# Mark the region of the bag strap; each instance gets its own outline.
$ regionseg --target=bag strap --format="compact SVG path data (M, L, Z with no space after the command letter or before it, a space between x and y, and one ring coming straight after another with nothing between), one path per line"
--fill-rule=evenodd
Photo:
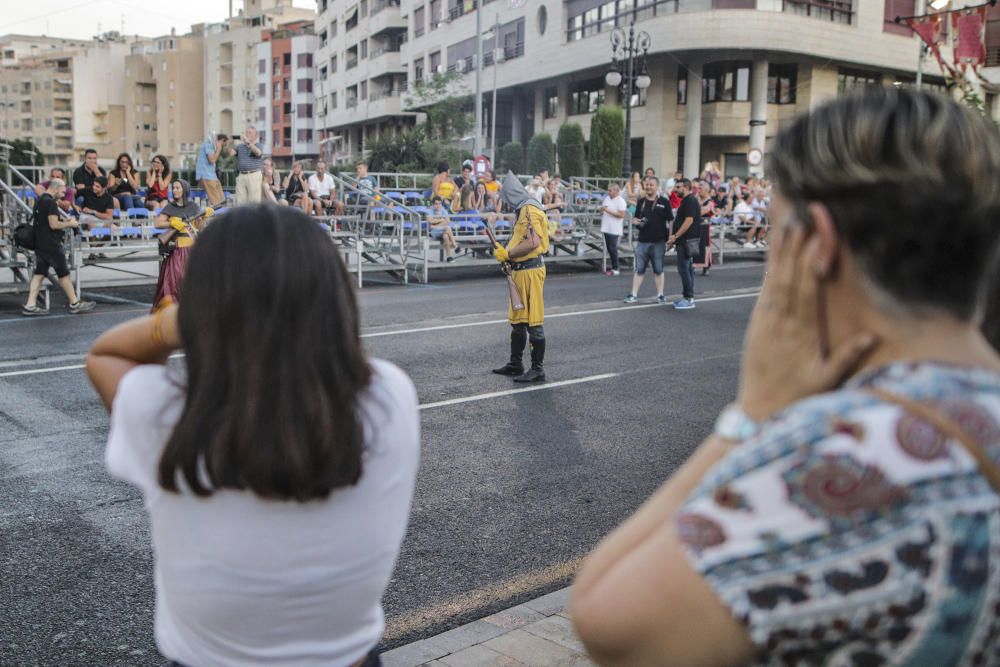
M944 415L939 411L911 399L877 388L869 388L864 391L886 402L895 404L901 407L906 411L926 421L945 434L963 444L968 452L976 461L979 471L990 484L995 492L1000 496L1000 468L990 458L986 452L967 432L962 429L952 420Z

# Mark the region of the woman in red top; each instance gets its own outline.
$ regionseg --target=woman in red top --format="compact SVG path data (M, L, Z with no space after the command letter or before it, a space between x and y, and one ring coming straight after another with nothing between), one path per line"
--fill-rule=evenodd
M156 155L151 159L150 169L146 176L146 183L147 191L145 199L146 209L153 210L162 208L167 200L171 177L170 165L166 157L162 155Z

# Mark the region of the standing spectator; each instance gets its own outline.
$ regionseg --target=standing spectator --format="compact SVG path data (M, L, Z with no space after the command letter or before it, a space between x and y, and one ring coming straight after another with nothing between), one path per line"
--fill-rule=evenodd
M432 238L441 237L446 259L449 263L455 261L454 251L458 247L450 226L450 218L446 209L444 208L442 199L439 197L434 197L432 201L432 211L428 215L428 222L430 234Z
M68 187L64 187L65 193L62 197L56 200L57 207L66 214L77 215L75 200L75 192L74 188ZM34 189L36 198L40 197L49 187L52 179L59 179L65 183L65 173L63 169L54 166L50 171L49 178L37 184Z
M283 186L286 199L289 205L299 207L306 213L310 213L312 209L312 203L309 194L309 189L308 180L305 175L302 164L299 160L293 163L291 172L286 177Z
M457 185L451 178L449 166L446 162L442 162L437 165L437 170L432 182L431 191L433 196L441 197L442 201L447 203L451 203L458 189Z
M76 204L81 206L84 193L92 188L94 181L97 177L103 177L107 178L107 173L104 168L98 165L98 155L95 149L90 148L85 150L84 161L81 166L76 169L73 174L73 181L76 192Z
M540 177L536 176L532 180L527 189L530 196L540 202L544 199L546 192L546 187L543 185ZM484 188L485 191L485 184L483 184Z
M283 198L279 171L274 168L272 158L265 158L263 163L262 178L262 187L263 199L275 204L288 205L288 202Z
M325 214L327 210L333 210L334 215L343 215L343 203L336 198L336 187L332 176L327 171L327 164L321 160L317 164L317 171L308 178L308 186L314 209L315 215L320 216Z
M142 197L138 196L139 183L138 174L135 170L131 157L126 153L122 153L117 158L115 167L108 175L108 189L118 202L121 209L126 210L130 208L142 208L144 204Z
M700 241L699 222L701 215L701 206L697 195L693 194L691 180L681 179L679 187L682 200L675 217L673 230L667 242L675 246L677 258L677 266L682 285L682 299L675 301L672 306L678 310L695 309L693 259L697 252Z
M155 210L162 207L167 201L172 176L169 163L166 157L162 155L155 155L152 159L146 177L146 186L147 190L145 200L146 209Z
M468 184L475 185L475 179L473 175L473 165L468 160L467 162L463 163L461 175L454 178L454 182L459 189Z
M666 184L666 188L670 191L674 190L673 189L682 178L683 180L683 175L681 171L675 171L672 177L667 180Z
M290 209L271 206L233 209L205 228L192 252L181 305L119 326L99 337L87 358L87 372L100 398L112 412L105 460L111 475L134 485L143 494L154 538L157 645L167 660L187 665L378 665L377 648L384 629L383 599L405 533L419 462L420 426L416 392L410 379L393 364L366 356L359 334L359 317L351 279L335 245L306 215ZM165 362L178 348L185 351L183 380Z
M227 145L229 140L228 135L219 132L214 139L210 136L205 138L199 150L196 161L196 179L205 192L209 207L221 207L225 201L225 195L217 174L217 162ZM231 156L235 154L235 150L229 145L227 154Z
M601 230L611 261L611 269L606 271L607 276L616 276L620 274L618 246L620 238L623 232L623 222L627 212L628 205L625 199L621 197L619 184L613 182L609 185L608 194L604 199L600 208L602 216L601 225Z
M629 179L625 185L625 196L629 209L630 216L634 216L635 208L640 197L644 194L641 175L638 171L633 171Z
M238 175L236 181L236 189L235 198L238 205L253 203L259 203L262 195L261 182L262 184L263 146L259 143L257 129L253 126L249 126L240 138L241 143L235 147Z
M65 184L60 178L51 178L47 189L36 202L33 212L33 223L35 238L35 268L29 287L28 299L22 309L22 316L32 316L48 314L48 310L38 307L37 302L42 283L51 268L55 271L60 285L68 299L70 313L75 314L91 310L95 307L95 302L78 300L71 278L63 246L63 229L79 227L80 223L74 218L60 219L59 208L55 201L65 196Z
M645 196L639 200L633 222L639 229L635 252L635 272L633 278L631 292L625 297L625 303L636 303L639 290L643 281L647 266L652 265L654 280L657 291L657 301L661 304L665 304L664 286L665 280L663 273L666 245L669 234L668 222L674 219L668 199L660 195L658 189L658 179L652 174L644 179Z
M695 265L702 269L702 275L708 275L712 265L711 228L712 219L716 215L717 207L716 199L712 196L713 190L708 181L700 181L698 198L700 206L700 218L698 222L699 254Z
M681 203L682 197L679 192L679 187L676 183L669 191L669 200L671 204L671 207L675 214ZM677 181L678 184L681 181Z

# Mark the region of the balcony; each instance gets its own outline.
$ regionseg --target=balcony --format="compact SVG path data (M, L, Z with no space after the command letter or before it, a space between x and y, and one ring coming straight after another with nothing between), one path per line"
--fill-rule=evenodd
M502 47L503 57L499 61L500 63L520 57L524 56L524 43L518 43L514 45ZM484 52L484 67L488 67L494 65L494 50Z
M347 109L352 109L357 107L358 105L358 100L355 98L348 98L345 105Z
M1000 67L1000 47L989 47L987 49L985 67Z
M371 70L376 72L375 76L391 72L406 72L407 68L405 64L401 62L399 47L381 47L374 51L371 57Z
M448 11L449 20L454 20L466 14L474 12L478 3L474 0L459 0L459 3Z
M358 58L348 59L345 65L345 71L350 70L358 66Z
M373 36L388 32L405 32L408 28L407 20L402 17L400 9L398 5L387 5L381 10L377 14L373 12L367 20L370 33Z

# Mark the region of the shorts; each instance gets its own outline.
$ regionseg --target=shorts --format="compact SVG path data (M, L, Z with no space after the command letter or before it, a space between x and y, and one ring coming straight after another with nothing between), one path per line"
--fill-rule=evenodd
M652 263L652 267L654 275L662 275L664 267L664 259L666 248L666 241L658 241L656 242L637 242L635 250L635 273L641 275L645 273L648 264Z
M54 270L58 278L62 278L69 275L70 272L64 251L60 248L37 248L35 251L35 264L34 275L39 275L44 276L48 275L50 269Z

